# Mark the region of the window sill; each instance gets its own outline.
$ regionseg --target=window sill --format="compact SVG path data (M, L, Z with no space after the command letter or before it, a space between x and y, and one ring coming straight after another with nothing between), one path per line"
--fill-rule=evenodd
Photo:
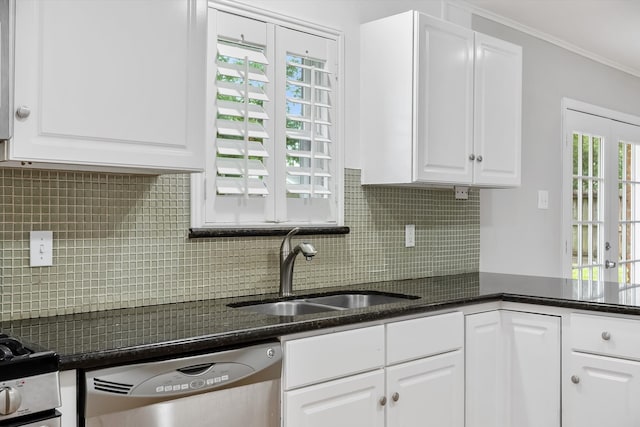
M285 236L294 227L288 227L284 228L190 228L188 238L191 239L206 238L229 237L249 237L272 236ZM333 227L300 227L300 231L295 235L342 235L350 233L350 228L346 226L337 226Z

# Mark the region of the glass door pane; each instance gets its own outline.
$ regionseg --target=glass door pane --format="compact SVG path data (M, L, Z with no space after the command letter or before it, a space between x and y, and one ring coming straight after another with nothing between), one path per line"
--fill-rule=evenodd
M618 186L617 203L619 211L618 218L618 243L619 249L617 277L611 279L624 284L640 284L640 153L639 149L640 137L640 131L638 127L616 122L615 131L618 142Z
M603 239L604 228L602 187L603 181L601 162L603 155L603 137L581 132L575 130L572 134L572 162L573 166L572 179L572 273L573 279L596 280L602 280L601 243Z

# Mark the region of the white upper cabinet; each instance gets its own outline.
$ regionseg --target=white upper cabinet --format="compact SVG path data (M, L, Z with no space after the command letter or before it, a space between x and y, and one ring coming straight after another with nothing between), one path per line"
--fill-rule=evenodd
M361 136L363 165L362 184L420 185L425 184L462 184L489 187L507 187L520 185L521 103L522 51L520 47L414 11L410 11L362 25L361 30Z
M204 169L206 85L207 0L137 0L123 1L101 0L22 0L16 2L15 75L15 109L27 108L31 111L27 118L16 119L13 138L2 154L9 164L33 162L34 166L79 169L152 172L200 171Z
M415 123L414 170L412 180L419 182L441 181L450 182L472 182L473 163L466 158L473 151L473 45L473 31L424 15L416 14L417 32L414 43L417 54L414 60L417 65L415 72L414 119ZM395 102L408 102L410 98L398 97Z
M509 43L480 33L475 33L475 50L474 123L474 146L475 150L474 183L480 186L520 186L521 142L522 65L522 48Z

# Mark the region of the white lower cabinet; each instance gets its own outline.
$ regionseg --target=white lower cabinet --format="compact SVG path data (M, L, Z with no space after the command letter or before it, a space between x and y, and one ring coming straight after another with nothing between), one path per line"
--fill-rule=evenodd
M466 316L466 427L559 427L561 422L560 371L561 360L560 317L521 312L498 310Z
M448 353L433 356L387 368L386 385L388 399L387 406L387 427L405 427L430 425L435 426L464 427L464 355L462 349Z
M293 340L285 342L283 410L283 426L288 427L406 427L430 425L441 427L464 427L464 323L462 313L457 312L416 319L394 322L383 325ZM381 343L386 350L386 359L377 355ZM365 365L349 363L355 360L363 360ZM361 374L362 366L369 366L369 371ZM380 363L380 367L372 368L376 363ZM335 380L336 375L343 376Z
M626 319L595 315L571 314L567 331L568 347L565 359L565 371L563 377L563 427L599 427L604 426L627 427L636 427L640 425L640 407L637 400L640 395L640 345L637 337L640 333L640 322L634 319Z
M384 427L384 407L379 404L379 400L384 394L384 370L380 369L375 371L335 380L296 390L285 392L283 406L284 426L298 427Z
M565 393L564 400L564 427L600 427L604 426L627 427L636 427L640 425L640 406L637 401L640 394L640 362L582 353L572 352L569 358L569 375L564 384Z

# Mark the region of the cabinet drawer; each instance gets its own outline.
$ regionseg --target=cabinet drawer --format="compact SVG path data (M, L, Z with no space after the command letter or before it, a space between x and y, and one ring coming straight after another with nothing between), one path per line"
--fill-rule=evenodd
M446 352L462 348L464 340L464 320L462 312L455 312L446 314L391 323L387 324L387 364L393 364L422 357Z
M384 366L384 325L328 334L295 340L287 341L284 347L284 376L285 390L365 371Z
M640 326L640 321L627 319L591 315L571 314L570 337L571 348L576 351L593 353L617 357L636 359L640 360Z

